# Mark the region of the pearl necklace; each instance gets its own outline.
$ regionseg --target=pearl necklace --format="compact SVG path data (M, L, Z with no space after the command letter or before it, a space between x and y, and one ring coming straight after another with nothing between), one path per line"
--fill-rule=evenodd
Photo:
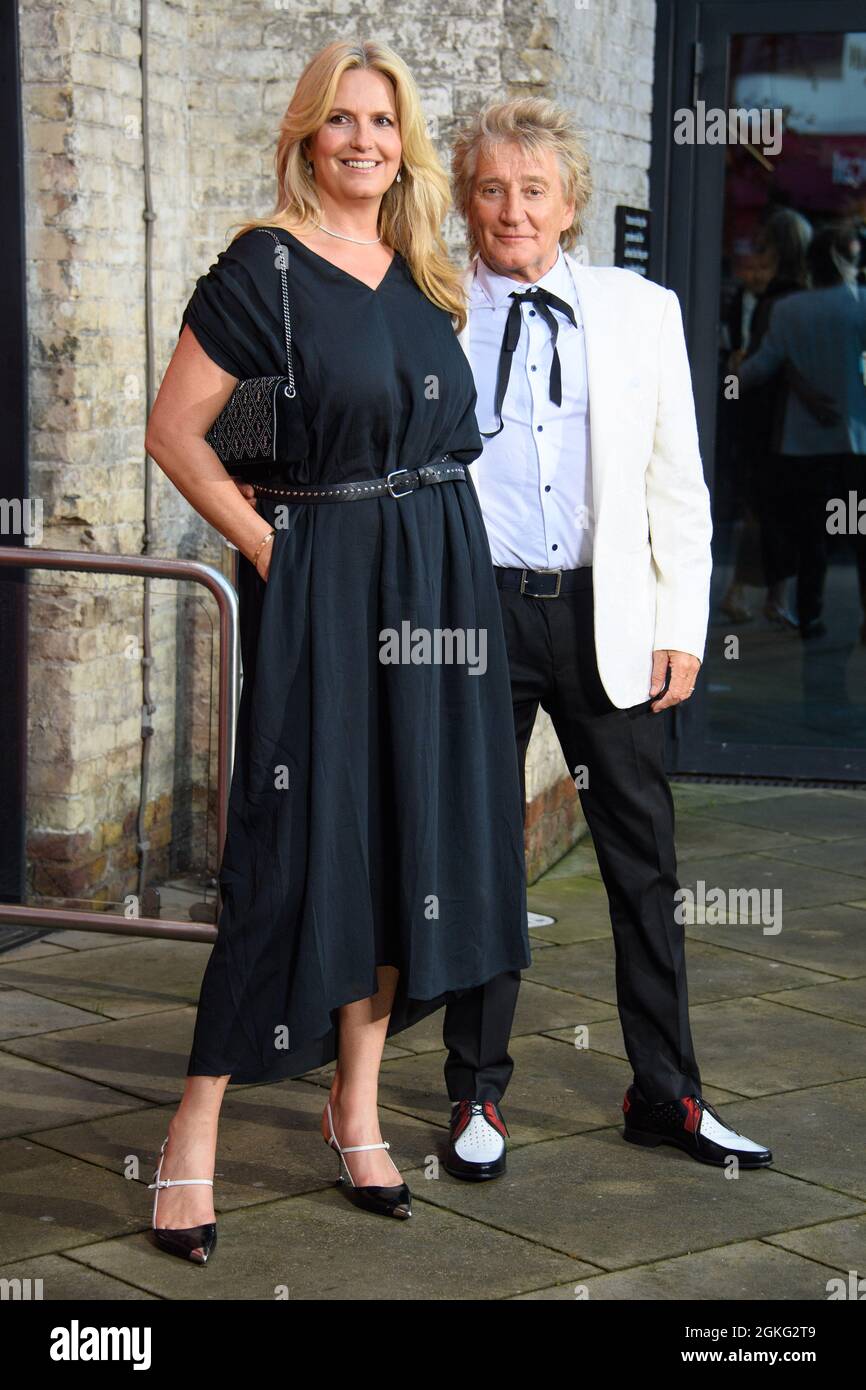
M327 233L326 234L358 244L366 245L381 242L381 234L372 240L367 240L355 238L326 228L321 224L315 224L317 228Z

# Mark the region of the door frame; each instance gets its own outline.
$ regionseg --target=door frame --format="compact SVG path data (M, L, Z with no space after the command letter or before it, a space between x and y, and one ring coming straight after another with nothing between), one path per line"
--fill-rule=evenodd
M866 30L862 0L732 0L657 0L650 192L653 226L649 277L674 290L680 299L691 364L701 452L707 484L713 492L717 389L717 336L722 268L715 238L720 239L724 194L725 146L674 145L672 134L674 112L704 99L707 107L727 108L728 33L813 33ZM671 772L770 777L797 780L866 782L866 749L710 743L706 738L708 695L701 680L691 701L669 712L667 759Z

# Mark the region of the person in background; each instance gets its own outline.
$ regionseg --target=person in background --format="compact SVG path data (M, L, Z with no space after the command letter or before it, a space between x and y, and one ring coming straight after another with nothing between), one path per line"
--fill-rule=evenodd
M747 401L737 401L738 439L743 458L746 494L758 522L765 583L764 616L776 626L793 630L798 625L788 601L789 581L795 571L795 543L786 514L778 502L785 483L785 465L779 457L779 439L789 383L781 376L764 378L760 391L755 391ZM733 352L730 365L732 371L760 349L774 306L788 296L801 292L808 286L806 253L812 233L810 223L794 209L782 208L772 214L757 238L757 250L764 264L767 281L752 314L748 343ZM728 607L742 606L742 591L727 594Z
M776 303L758 351L744 359L738 370L742 391L755 392L779 377L788 378L779 445L779 483L775 502L795 542L799 631L804 639L823 636L827 629L822 617L828 538L828 504L834 498L847 499L852 490L859 499L866 495L866 382L864 370L866 347L866 289L858 283L860 243L851 223L823 228L809 246L808 263L813 288ZM860 639L866 643L866 537L857 530L850 534L856 557L861 613Z

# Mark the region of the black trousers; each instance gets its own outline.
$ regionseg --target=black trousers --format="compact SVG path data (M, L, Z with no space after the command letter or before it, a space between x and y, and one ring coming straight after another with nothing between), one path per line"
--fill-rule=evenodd
M537 598L499 589L509 661L514 716L525 813L525 756L539 705L550 715L571 775L578 778L579 799L593 839L608 900L615 947L617 1003L624 1041L638 1091L650 1103L702 1091L689 1024L683 926L675 920L676 869L673 802L663 764L664 738L663 717L653 712L649 700L627 709L615 708L603 688L595 658L592 582L585 588L553 598ZM453 997L446 1007L442 1036L449 1051L444 1074L451 1099L501 1100L514 1066L507 1050L519 986L519 971Z
M777 511L790 533L797 571L797 608L801 630L822 617L825 581L828 565L828 548L832 543L827 530L828 515L827 506L830 499L841 498L847 505L849 490L862 497L866 475L866 462L862 456L851 455L780 455L781 464ZM857 567L861 602L866 609L866 538L857 531L847 538L853 549Z

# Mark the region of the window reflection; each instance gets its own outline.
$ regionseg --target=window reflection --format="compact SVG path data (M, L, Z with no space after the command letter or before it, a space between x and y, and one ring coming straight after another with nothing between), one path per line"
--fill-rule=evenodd
M866 271L866 34L736 36L730 45L729 107L782 109L785 117L781 153L770 159L754 146L730 144L726 150L714 491L714 598L712 639L708 645L709 732L712 741L852 748L866 746Z

